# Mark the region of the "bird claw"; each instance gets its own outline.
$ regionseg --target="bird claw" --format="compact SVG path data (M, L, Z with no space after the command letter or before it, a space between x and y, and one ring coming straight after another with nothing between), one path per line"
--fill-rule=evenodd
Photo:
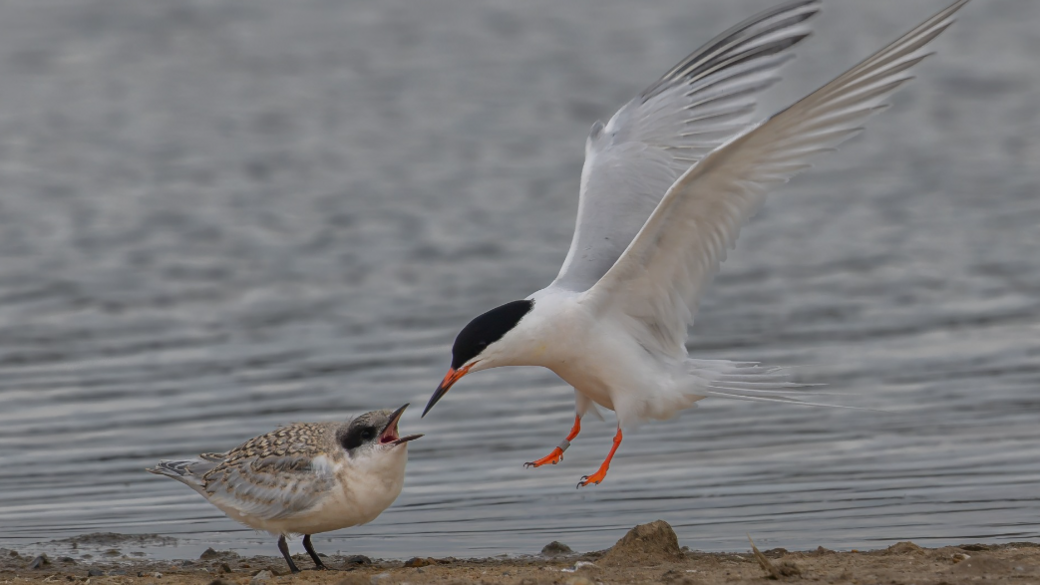
M563 458L563 451L558 446L547 456L532 462L527 462L524 464L524 468L536 468L548 464L557 465Z
M601 483L606 476L606 470L601 469L592 475L582 476L577 485L576 490L590 485L597 485Z

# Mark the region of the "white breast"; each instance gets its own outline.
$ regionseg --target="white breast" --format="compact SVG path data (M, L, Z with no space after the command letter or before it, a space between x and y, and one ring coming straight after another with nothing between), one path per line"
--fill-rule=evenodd
M615 411L622 426L650 419L670 418L680 409L688 407L694 400L677 382L685 375L679 364L652 354L640 345L632 332L626 329L624 322L613 318L593 315L578 302L579 295L560 295L546 290L536 301L536 310L541 309L537 325L542 329L536 333L543 346L535 364L551 370L596 404Z

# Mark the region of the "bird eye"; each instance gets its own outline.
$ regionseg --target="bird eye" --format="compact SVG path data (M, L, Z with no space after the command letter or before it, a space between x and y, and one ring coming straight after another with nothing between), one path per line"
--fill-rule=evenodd
M361 434L361 438L365 441L372 440L375 436L375 430L371 428L365 428Z

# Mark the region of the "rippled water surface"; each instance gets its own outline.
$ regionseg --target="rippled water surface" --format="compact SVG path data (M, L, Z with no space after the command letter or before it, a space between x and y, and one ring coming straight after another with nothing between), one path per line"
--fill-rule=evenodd
M447 368L453 336L474 314L538 290L554 277L571 235L586 131L711 35L770 3L765 0L523 1L11 0L0 5L0 430L0 546L32 550L36 543L92 532L155 533L177 538L179 546L141 547L161 556L189 556L208 546L274 554L272 540L229 521L186 487L141 471L156 460L227 448L287 421L341 419L368 409L424 403ZM571 390L549 372L533 369L495 370L468 377L424 421L409 410L405 431L428 433L412 448L405 493L373 524L316 537L318 549L383 556L522 554L555 539L584 550L607 547L633 524L665 518L692 549L743 550L749 532L762 547L876 547L907 538L926 544L1040 539L1040 66L1040 3L1029 0L979 0L968 7L911 86L862 138L781 191L749 226L704 303L688 347L695 356L796 366L799 380L827 384L844 402L888 412L825 410L715 401L627 436L605 485L576 492L576 479L594 470L608 450L614 424L591 420L561 466L525 471L520 464L547 452L567 430L573 415ZM827 0L817 30L766 105L773 110L827 80L942 6L942 0Z

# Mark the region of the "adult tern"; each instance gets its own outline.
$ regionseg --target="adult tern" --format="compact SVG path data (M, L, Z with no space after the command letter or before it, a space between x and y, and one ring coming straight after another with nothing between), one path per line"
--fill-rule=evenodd
M450 369L428 403L424 415L467 373L503 366L529 365L548 368L575 388L576 414L570 434L548 455L526 465L557 464L580 430L583 415L595 404L615 411L618 425L611 450L596 473L582 478L579 487L602 482L627 426L650 419L665 419L709 396L776 402L801 402L790 395L793 386L781 371L751 363L690 359L684 343L702 291L736 241L741 226L761 207L767 192L810 166L810 162L857 134L868 117L884 109L891 94L912 78L909 71L927 57L926 46L953 23L953 15L969 1L959 0L859 64L781 112L759 123L753 122L754 96L778 80L778 68L792 57L791 48L810 34L806 21L820 9L820 0L795 0L770 9L730 29L687 57L603 124L596 122L587 140L575 234L561 270L552 284L522 300L507 303L473 319L455 339Z

